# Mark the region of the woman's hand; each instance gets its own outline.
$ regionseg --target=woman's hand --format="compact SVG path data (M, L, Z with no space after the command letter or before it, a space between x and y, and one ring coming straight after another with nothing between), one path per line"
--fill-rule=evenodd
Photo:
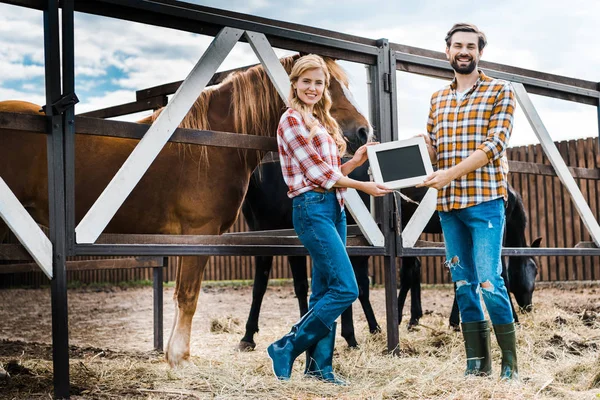
M372 196L377 197L384 196L385 194L392 193L393 190L382 184L374 182L362 182L363 184L360 190Z
M359 148L355 153L351 161L356 165L356 167L360 166L368 159L367 148L368 147L374 145L379 144L379 142L370 142L360 147Z

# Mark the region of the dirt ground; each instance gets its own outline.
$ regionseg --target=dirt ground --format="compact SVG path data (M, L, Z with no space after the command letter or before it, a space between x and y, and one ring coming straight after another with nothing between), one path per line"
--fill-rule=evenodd
M162 354L153 351L152 288L82 288L69 290L69 328L71 351L71 378L73 399L252 398L342 398L347 399L382 398L600 398L600 286L587 284L538 287L534 295L535 312L522 316L518 334L521 382L517 383L499 382L496 375L499 371L499 352L494 342L494 376L487 378L463 378L464 358L461 335L446 327L452 300L451 287L429 287L422 290L424 316L418 329L408 333L404 325L400 330L400 356L387 355L385 334L370 336L360 305L355 303L355 326L361 347L357 350L348 349L338 332L334 367L352 383L344 389L302 378L303 359L296 362L292 379L286 383L277 382L272 375L265 350L268 344L286 332L299 316L292 285L273 286L268 289L263 305L256 351L242 354L235 349L242 336L250 305L252 288L248 286L224 286L204 284L193 324L191 363L182 368L172 369L164 362ZM48 398L52 391L50 289L11 289L0 291L0 363L13 377L0 381L0 399ZM385 291L377 287L370 294L379 324L385 329ZM174 312L171 300L174 288L165 288L164 329L165 344L168 339ZM404 312L407 323L410 300Z

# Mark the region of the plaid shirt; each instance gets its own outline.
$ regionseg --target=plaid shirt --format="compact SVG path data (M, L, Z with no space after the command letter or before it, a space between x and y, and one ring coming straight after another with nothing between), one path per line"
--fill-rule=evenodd
M489 159L488 164L453 181L438 192L437 211L447 211L469 207L487 201L502 197L507 200L507 182L508 164L505 152L512 129L515 104L513 89L508 82L487 77L480 71L479 78L472 88L467 91L458 105L456 98L456 79L448 86L432 95L427 128L433 147L437 153L439 169L449 169L464 160L477 149L484 151Z
M303 121L301 114L290 108L282 116L279 123L277 137L280 161L284 179L289 188L288 197L292 198L315 188L331 189L336 182L343 176L341 172L341 162L338 149L335 142L322 125L319 125L318 131L309 142L309 131ZM336 188L336 196L341 207L344 203L343 198L346 188Z

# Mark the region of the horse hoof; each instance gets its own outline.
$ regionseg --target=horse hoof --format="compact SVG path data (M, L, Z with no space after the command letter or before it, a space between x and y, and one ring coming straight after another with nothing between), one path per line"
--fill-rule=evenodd
M192 362L189 361L189 352L179 352L166 350L168 351L165 354L165 358L169 365L173 368L184 367Z
M241 340L237 348L239 352L250 352L254 350L256 346L257 345L253 342L249 342Z
M374 335L379 334L383 331L382 330L380 326L376 326L375 328L371 329L370 328L370 333Z
M358 343L355 338L350 338L352 339L347 339L347 343L349 348L356 349L359 347Z

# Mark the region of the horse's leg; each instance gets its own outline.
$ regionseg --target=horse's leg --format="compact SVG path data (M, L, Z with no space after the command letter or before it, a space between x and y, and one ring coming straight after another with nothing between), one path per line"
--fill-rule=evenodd
M415 258L414 266L411 272L411 279L410 283L411 287L410 291L411 293L411 317L408 326L409 330L410 329L419 324L419 320L423 315L422 309L421 292L421 263L419 259Z
M190 340L192 323L192 319L195 312L200 291L203 273L205 267L208 260L208 256L187 256L178 258L178 264L174 297L176 311L173 326L166 350L166 358L171 366L177 366L189 359L190 353Z
M400 325L402 321L403 315L403 310L408 292L411 287L409 283L411 280L411 274L416 258L412 257L404 257L401 259L400 278L400 287L398 297L398 325Z
M358 298L360 302L368 324L370 333L373 334L381 332L381 328L378 324L370 301L370 285L368 273L368 257L351 257L351 260L359 289L359 296Z
M308 284L307 267L306 256L288 256L288 260L292 273L295 294L298 300L299 309L301 317L308 312Z
M353 322L353 316L352 305L342 312L341 317L341 321L342 329L341 333L342 337L347 341L348 347L353 348L358 348L358 343L355 337Z
M352 304L347 309L342 312L341 317L341 336L347 341L348 347L353 348L357 348L358 344L355 336L353 320L353 315ZM350 259L354 269L354 257L351 257ZM360 296L361 288L360 283L358 284L359 290L359 298ZM354 270L355 275L357 270Z
M453 303L451 312L449 320L449 326L455 330L455 331L459 331L460 329L460 313L456 297L456 285L454 282L453 289Z
M504 281L512 312L514 320L515 323L519 323L518 315L517 315L513 302L511 294L510 280L508 277L508 271L507 264L504 257L501 257L502 268L502 272L501 275Z
M252 301L249 316L247 321L245 334L238 345L238 349L241 351L253 351L256 345L253 338L255 333L259 331L258 323L261 306L268 284L269 277L272 266L273 256L255 256L255 275L253 284Z

